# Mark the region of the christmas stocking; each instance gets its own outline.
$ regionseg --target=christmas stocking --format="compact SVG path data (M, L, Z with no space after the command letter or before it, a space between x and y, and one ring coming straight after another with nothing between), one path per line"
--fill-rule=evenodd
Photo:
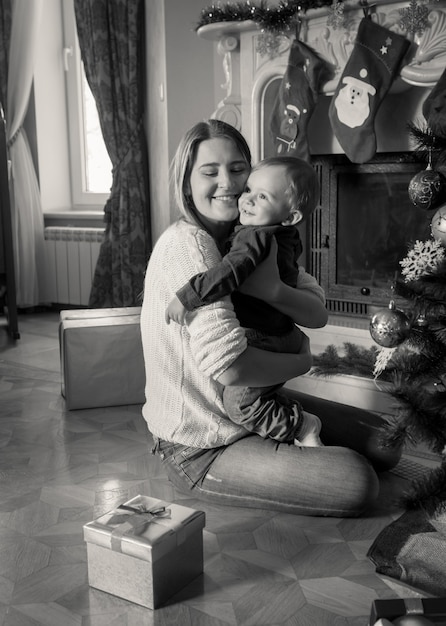
M286 70L280 85L278 95L272 111L270 122L270 128L276 155L286 155L298 157L309 162L310 157L307 136L307 126L316 104L319 91L321 87L332 75L332 67L313 50L299 40L295 40L292 44Z
M422 111L428 125L434 134L446 139L446 68L441 75L439 80L423 104Z
M353 51L345 67L329 108L329 115L332 128L347 157L354 163L363 163L368 161L376 154L376 139L374 129L374 122L376 114L395 77L401 61L411 43L403 37L375 23L367 18L363 18L360 23Z

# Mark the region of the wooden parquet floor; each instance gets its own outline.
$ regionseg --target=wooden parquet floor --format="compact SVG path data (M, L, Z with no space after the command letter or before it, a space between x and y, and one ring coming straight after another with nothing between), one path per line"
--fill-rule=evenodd
M170 485L157 457L150 455L150 439L138 405L90 410L66 411L60 392L60 379L57 311L21 314L19 320L20 339L13 343L2 326L0 332L0 624L4 626L229 626L367 626L372 601L376 598L403 597L418 595L395 582L378 577L365 553L378 532L400 514L394 500L406 485L407 471L424 467L405 459L406 467L381 476L382 491L377 507L362 519L311 518L253 510L205 505L178 493ZM185 588L160 609L153 611L88 587L86 553L82 532L82 525L137 494L145 494L206 511L204 545L205 557L204 575Z

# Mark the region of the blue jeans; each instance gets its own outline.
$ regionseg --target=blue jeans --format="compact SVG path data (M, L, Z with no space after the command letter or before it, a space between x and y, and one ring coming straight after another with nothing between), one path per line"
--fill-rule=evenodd
M189 493L197 499L213 503L281 511L294 514L318 516L352 517L362 514L375 500L379 491L379 481L373 465L379 470L389 469L396 465L401 455L401 449L382 448L379 443L379 431L384 422L376 414L289 391L293 398L301 402L303 407L321 418L324 447L308 448L281 443L252 434L227 446L213 449L197 449L156 439L153 451L160 455L170 480L179 491Z
M269 437L281 442L292 442L298 437L303 421L302 407L300 403L290 401L285 394L278 393L284 384L267 387L257 387L227 386L223 391L223 402L227 414L234 423L244 426L248 431L257 434L264 438ZM249 345L268 351L299 354L302 346L303 334L301 330L295 326L292 331L281 335L271 335L252 329L246 329L246 337Z

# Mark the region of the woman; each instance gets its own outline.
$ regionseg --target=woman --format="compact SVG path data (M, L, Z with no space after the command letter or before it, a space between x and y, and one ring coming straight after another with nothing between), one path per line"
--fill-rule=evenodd
M371 414L296 394L304 409L322 418L322 438L326 447L302 448L253 435L229 420L223 409L222 390L225 385L270 386L303 374L312 366L309 347L300 355L267 352L248 345L229 298L189 313L185 326L165 323L165 310L176 291L192 276L216 264L220 259L238 216L237 201L244 188L250 169L250 151L244 139L236 129L220 121L210 120L196 125L182 138L173 163L174 197L183 216L165 231L156 244L147 268L141 317L141 329L146 371L146 402L142 411L155 442L153 451L160 454L171 482L181 491L189 491L197 498L212 502L310 515L358 516L376 499L379 485L377 476L369 460L382 468L397 464L397 452L380 450L376 443L381 420ZM297 290L279 281L273 250L270 256L243 285L243 290L256 295L290 317L299 325L313 328L325 325L327 318L322 291L312 277L301 272Z

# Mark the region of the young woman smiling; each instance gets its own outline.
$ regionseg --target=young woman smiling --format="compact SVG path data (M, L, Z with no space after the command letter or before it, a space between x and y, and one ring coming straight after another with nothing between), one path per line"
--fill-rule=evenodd
M141 317L141 330L146 369L146 400L142 412L154 440L153 452L161 455L170 480L180 491L190 491L197 498L217 503L285 511L296 514L344 516L359 516L378 496L379 482L372 463L379 469L388 469L399 461L399 451L381 449L377 442L382 421L374 414L294 393L305 409L322 419L325 446L318 448L302 448L252 434L230 420L223 408L222 391L225 385L262 386L273 385L305 373L312 366L309 350L299 355L269 352L247 345L245 334L237 319L230 299L226 298L190 313L184 326L165 323L165 310L176 291L191 277L215 265L220 260L238 215L237 201L244 189L251 167L250 151L243 137L235 128L221 121L211 120L197 124L185 134L178 148L173 164L174 195L181 217L166 230L156 243L147 268ZM280 282L273 248L269 257L242 286L242 290L264 300L290 317L301 327L322 327L327 321L323 292L314 279L301 269L296 290Z

